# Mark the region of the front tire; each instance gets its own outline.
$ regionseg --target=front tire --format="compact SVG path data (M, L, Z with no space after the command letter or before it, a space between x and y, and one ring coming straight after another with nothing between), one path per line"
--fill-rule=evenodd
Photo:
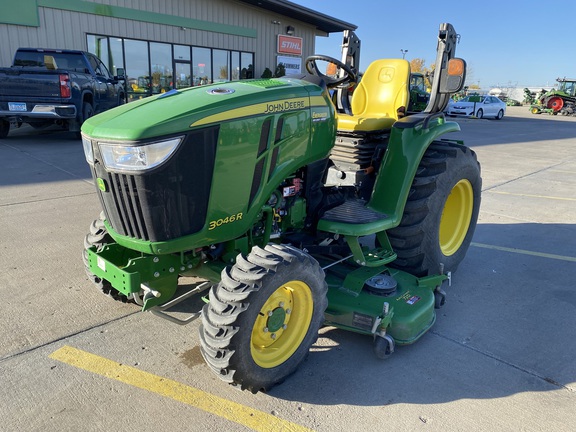
M235 265L222 271L222 281L209 292L210 303L204 307L200 329L201 352L209 367L223 380L254 392L268 390L294 372L307 355L310 348L317 338L327 304L327 285L324 279L324 272L312 257L291 246L270 244L264 249L255 246L246 258L239 255Z
M480 109L477 111L476 118L481 119L483 118L483 111L484 110Z
M124 303L128 301L127 297L114 288L109 281L103 279L93 274L90 270L88 259L87 249L93 246L99 247L105 244L113 243L114 241L108 232L104 224L105 217L103 211L99 218L93 221L90 227L89 233L84 237L84 249L82 253L82 257L88 279L96 286L98 290L108 297L114 300L124 302Z
M391 244L399 257L390 265L420 277L440 273L442 264L444 272L455 271L465 255L471 242L476 225L480 206L481 184L480 167L475 154L470 148L454 143L436 141L431 144L421 161L411 188L400 225L388 232Z

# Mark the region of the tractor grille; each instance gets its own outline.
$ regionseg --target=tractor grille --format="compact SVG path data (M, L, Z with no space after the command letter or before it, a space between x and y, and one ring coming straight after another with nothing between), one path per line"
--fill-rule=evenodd
M117 230L128 236L145 240L149 240L148 230L145 221L143 209L139 199L137 186L135 177L121 174L110 174L110 192L113 197L113 201L116 205L116 210L119 216L117 220L120 225Z
M148 172L132 174L108 172L102 164L97 145L94 149L96 161L93 170L93 175L104 180L106 185L106 191L97 190L106 218L114 230L120 235L151 242L167 241L198 232L205 224L214 164L218 131L218 126L190 133L185 139L176 152L163 165Z

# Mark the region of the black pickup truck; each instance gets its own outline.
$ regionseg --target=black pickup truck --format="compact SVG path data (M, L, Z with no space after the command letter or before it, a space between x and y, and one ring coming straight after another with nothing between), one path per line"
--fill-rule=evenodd
M125 81L122 69L118 69L119 76L112 76L100 59L91 53L73 50L21 48L16 51L12 67L0 69L0 140L8 135L11 125L19 127L24 122L35 128L42 128L56 123L71 131L79 131L84 120L93 115L119 105L125 102Z

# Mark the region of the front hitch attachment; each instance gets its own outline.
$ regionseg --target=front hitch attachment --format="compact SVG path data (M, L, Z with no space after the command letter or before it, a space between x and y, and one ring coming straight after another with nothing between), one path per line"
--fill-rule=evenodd
M185 325L192 322L201 316L202 309L193 313L184 319L180 319L166 313L166 311L185 300L202 292L210 288L211 284L210 282L204 282L179 296L163 304L150 307L148 311L157 316L179 325ZM156 292L148 287L142 285L142 288L145 292L143 305L146 310L146 301L157 298Z

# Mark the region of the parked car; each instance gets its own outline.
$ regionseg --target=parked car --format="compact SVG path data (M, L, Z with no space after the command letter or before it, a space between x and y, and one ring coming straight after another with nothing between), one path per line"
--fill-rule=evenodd
M119 69L119 76L112 76L101 61L94 55L84 51L29 48L21 48L16 51L12 67L0 69L0 139L7 137L11 124L18 127L25 122L36 128L42 128L55 123L71 131L78 132L83 121L89 117L119 105L125 102L125 94L123 70Z
M450 101L446 109L447 116L474 116L478 118L492 117L499 120L505 115L506 109L506 103L502 101L498 98L493 96L468 96L456 102Z

